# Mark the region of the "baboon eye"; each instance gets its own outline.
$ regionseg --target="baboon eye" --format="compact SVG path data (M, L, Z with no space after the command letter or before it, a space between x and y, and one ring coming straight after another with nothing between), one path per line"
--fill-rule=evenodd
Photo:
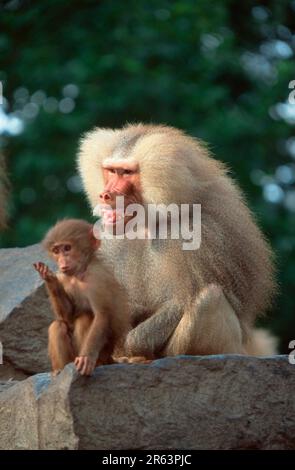
M58 247L54 247L52 250L52 251L54 254L58 254L59 252L59 251Z
M113 174L115 174L116 173L115 169L111 168L109 168L109 172Z
M64 246L64 250L68 252L69 251L71 250L71 245L69 244L67 244Z
M125 175L130 175L134 173L133 170L129 169L125 169L124 172Z

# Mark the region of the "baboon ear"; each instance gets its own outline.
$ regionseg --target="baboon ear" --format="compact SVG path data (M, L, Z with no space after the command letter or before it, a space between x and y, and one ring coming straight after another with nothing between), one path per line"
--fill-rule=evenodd
M93 226L89 231L89 236L92 244L94 248L94 249L98 249L99 248L101 244L101 240L95 237L93 229Z

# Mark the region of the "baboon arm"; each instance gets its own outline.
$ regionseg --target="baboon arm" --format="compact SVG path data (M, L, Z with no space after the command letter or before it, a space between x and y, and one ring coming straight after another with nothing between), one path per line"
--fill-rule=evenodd
M100 353L108 338L108 330L109 324L108 319L106 314L99 310L91 302L92 309L94 313L94 317L84 342L81 347L78 356L85 356L89 357L95 361L98 357Z
M63 286L56 276L54 276L49 280L45 282L46 287L49 297L51 305L57 319L59 320L63 320L70 324L73 320L74 307L72 303Z
M175 301L169 301L162 305L159 310L146 320L141 323L128 333L125 344L127 354L134 356L144 356L149 357L154 354L163 349L163 348L179 323L182 317L183 313L182 307L175 305Z

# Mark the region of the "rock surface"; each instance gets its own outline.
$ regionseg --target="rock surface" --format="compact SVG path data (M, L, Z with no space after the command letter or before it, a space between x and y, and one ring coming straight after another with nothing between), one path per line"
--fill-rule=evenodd
M291 449L295 447L295 403L293 397L295 386L295 365L290 365L286 356L278 356L270 358L259 358L240 356L205 356L201 357L181 356L177 358L165 358L146 365L111 365L97 368L92 378L79 377L71 364L56 378L52 380L49 374L39 374L12 386L0 393L0 449L6 449L222 449Z
M43 261L48 263L48 259L38 244L26 248L0 249L0 341L2 342L5 368L0 365L0 379L7 376L7 370L11 370L11 376L19 379L21 375L26 376L33 373L46 371L50 369L47 353L47 328L53 318L43 281L39 277L32 265L35 261Z
M6 390L12 386L18 383L19 382L11 380L3 381L1 379L0 384L0 393L5 390Z

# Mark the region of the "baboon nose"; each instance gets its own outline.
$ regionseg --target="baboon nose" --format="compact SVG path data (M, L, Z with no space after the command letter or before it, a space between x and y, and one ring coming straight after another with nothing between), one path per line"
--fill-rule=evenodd
M105 202L110 201L112 197L111 198L111 194L107 191L105 191L100 194L100 199L104 200L102 201Z

